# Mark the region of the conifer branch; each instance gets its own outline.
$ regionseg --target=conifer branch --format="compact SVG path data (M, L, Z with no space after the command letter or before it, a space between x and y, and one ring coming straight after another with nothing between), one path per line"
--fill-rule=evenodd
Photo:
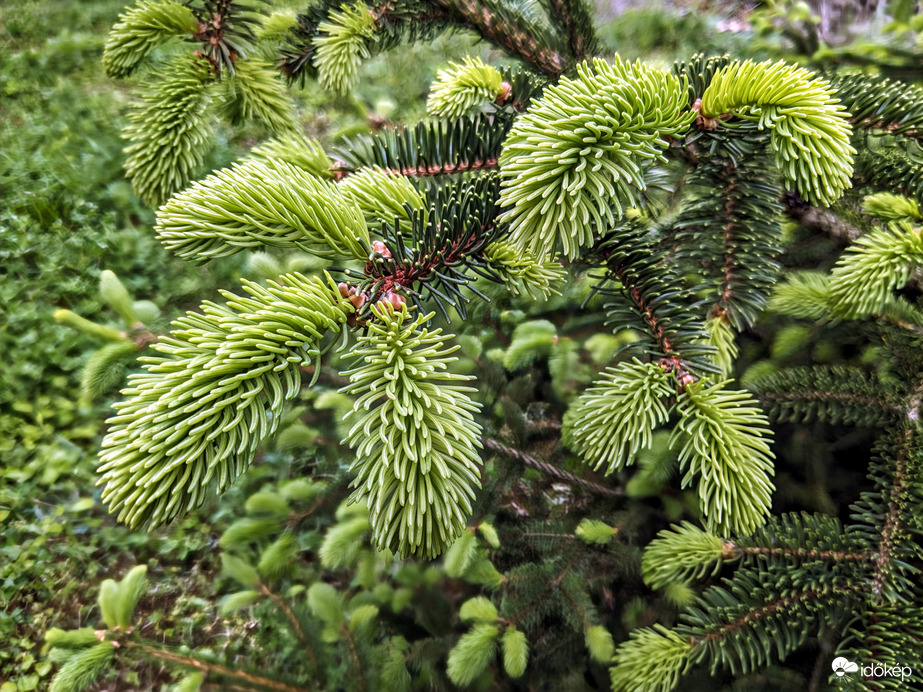
M549 0L549 7L551 18L554 24L560 27L568 42L569 54L577 61L585 60L597 54L599 47L595 32L592 9L585 0Z
M672 73L617 59L611 64L601 60L578 64L576 79L562 78L556 85L546 88L541 98L514 123L499 160L503 179L500 206L508 209L500 218L510 224L510 242L537 256L555 256L560 250L569 260L594 243L594 231L600 234L620 220L626 207L638 205L640 191L645 189L644 169L651 161L664 160L665 136L677 136L688 128L695 114L685 111L685 88Z
M888 386L878 378L856 368L816 366L812 368L791 368L777 374L756 380L749 387L755 397L768 411L773 418L781 422L792 421L805 422L816 419L828 422L872 426L892 424L901 412L901 408Z
M559 77L568 67L567 59L534 34L525 19L514 12L503 11L502 6L489 1L463 0L436 0L437 4L449 12L453 20L473 30L486 40L505 50L512 56L520 59L539 70L552 79Z
M510 114L499 113L491 115L484 114L463 117L453 121L421 122L411 127L348 139L332 149L335 174L339 179L362 168L377 166L388 173L414 177L440 176L492 170L496 168L505 137L512 122Z
M713 287L714 303L711 314L726 321L737 331L755 322L765 305L769 292L780 274L781 266L774 258L780 250L781 230L780 218L782 189L776 177L766 171L768 162L764 156L737 157L711 156L699 163L688 186L697 197L683 207L674 223L678 245L676 258L697 267L705 280Z
M306 635L300 621L286 600L273 590L264 582L260 580L258 587L259 592L269 598L280 612L284 615L289 622L293 632L301 644L313 667L313 670L322 675L323 671L316 652L312 644ZM314 507L318 507L323 500L322 497Z
M701 98L701 113L713 129L717 126L721 115L730 114L757 122L760 129L767 128L771 130L777 165L782 172L787 183L814 203L829 206L849 187L855 150L850 143L851 130L843 107L832 96L833 90L826 81L815 78L809 71L781 62L754 63L747 61L733 63L715 73Z
M147 372L131 375L125 394L130 398L114 405L118 414L112 418L100 458L100 484L107 484L102 496L112 510L120 509L120 518L135 527L145 522L155 526L203 503L214 478L220 493L248 467L260 442L275 431L284 402L300 390L299 364L319 359L319 343L328 331L340 329L354 309L328 277L310 280L293 273L266 288L245 281L244 288L251 297L240 297L226 292L227 306L205 303L202 314L190 313L174 323L175 330L152 347L164 356L143 358Z
M608 497L623 497L625 492L621 489L608 487L577 476L567 471L540 460L519 450L507 446L492 438L485 437L481 440L485 449L516 460L528 467L571 485L582 487L597 495Z
M135 650L145 656L156 660L165 661L182 668L200 671L206 675L215 675L248 685L250 689L254 687L277 692L316 692L312 689L299 687L243 670L233 668L186 654L182 654L161 645L156 645L147 640L137 640L131 639L123 642L123 646L130 650Z
M793 591L773 599L754 609L749 609L741 616L707 629L700 634L690 636L692 646L711 645L726 638L737 636L740 630L760 625L761 621L771 618L784 617L786 612L807 605L816 606L817 602L823 599L841 598L848 595L857 596L863 588L856 584L836 584L827 586Z
M376 545L404 556L412 554L433 557L443 552L466 527L475 487L480 487L478 453L480 429L471 415L480 407L467 396L473 389L455 384L471 378L446 372L454 348L444 348L440 329L431 331L423 327L433 314L411 318L405 305L397 309L382 301L371 308L376 319L368 324L368 334L360 338L354 367L344 373L351 381L342 391L359 396L346 419L356 419L345 441L357 452L352 470L356 475L352 501L365 500L371 513L371 527Z
M911 445L915 444L919 453L921 445L914 439L919 430L914 421L910 421L904 426L896 445L896 454L886 500L884 521L880 529L880 537L874 562L874 570L869 583L874 602L883 598L886 584L893 570L894 549L900 533L907 530L903 525L904 519L904 510L907 500L908 468Z

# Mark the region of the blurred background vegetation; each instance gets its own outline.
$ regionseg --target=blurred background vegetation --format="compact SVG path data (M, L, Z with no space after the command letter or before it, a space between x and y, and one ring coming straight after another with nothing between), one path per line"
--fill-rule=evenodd
M152 300L160 309L164 326L173 317L258 269L244 258L228 258L194 269L169 256L152 237L153 213L134 196L121 171L126 92L104 76L100 63L106 33L126 4L123 0L3 0L0 4L0 63L2 70L0 133L0 368L0 523L3 529L0 572L0 692L43 690L51 676L51 663L42 659L43 633L52 626L77 627L93 622L91 586L105 577L118 577L132 564L148 564L158 589L143 604L153 636L184 639L189 645L247 647L253 623L243 616L227 619L216 616L219 589L218 539L240 511L246 497L266 482L286 479L294 456L283 443L269 449L235 488L181 521L147 534L129 531L107 515L95 488L95 456L109 403L80 396L80 370L97 343L52 318L56 309L68 309L96 322L117 324L117 317L99 297L100 272L114 270L135 299ZM907 45L906 33L921 27L885 25L872 2L814 3L828 12L813 16L803 3L600 0L601 39L623 56L668 64L698 52L873 64L900 76L910 70L921 46ZM424 117L426 90L440 67L467 54L490 58L488 47L460 34L378 57L364 68L359 88L348 98L333 98L311 82L294 90L306 133L328 145L339 137ZM223 167L260 140L260 131L223 132L206 168ZM159 689L166 681L154 667L122 673L116 689ZM509 328L524 314L504 313L502 300L484 320ZM568 377L554 386L573 389L596 370L587 366L585 372L562 369ZM333 412L339 404L333 394L313 407ZM333 413L315 422L317 431L332 423ZM466 352L480 351L481 343L466 341ZM516 359L507 342L500 357Z

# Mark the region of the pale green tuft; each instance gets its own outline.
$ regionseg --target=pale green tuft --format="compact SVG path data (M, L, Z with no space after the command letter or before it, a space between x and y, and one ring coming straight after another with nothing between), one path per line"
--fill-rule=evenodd
M360 209L333 184L279 159L250 160L216 172L171 198L158 212L156 229L158 237L167 249L183 258L203 260L230 255L245 249L269 246L288 248L295 247L322 257L367 259L369 244L368 229Z
M152 49L177 36L191 38L198 30L198 21L192 11L184 5L170 0L140 0L136 6L121 14L118 21L112 28L106 40L102 61L106 74L111 77L125 77L131 74Z
M510 224L510 243L540 258L556 255L559 250L571 260L594 242L594 233L602 233L622 217L626 208L637 205L645 185L644 170L651 162L662 161L667 136L679 136L691 123L695 114L686 110L686 85L670 72L623 61L616 56L612 65L600 59L578 65L576 78L563 77L557 85L549 87L529 111L518 119L509 134L499 161L503 179L500 205L508 209L500 218Z
M720 368L723 376L727 377L731 375L738 353L738 348L735 338L735 334L729 321L722 316L715 316L709 320L708 325L710 337L710 343L717 348L713 357L716 365Z
M494 623L498 618L498 613L496 608L490 600L483 596L477 596L466 601L461 607L459 611L459 617L462 622L479 622Z
M348 93L352 87L358 74L362 61L370 57L369 44L374 41L376 21L368 6L363 3L359 3L351 7L343 7L337 12L331 12L328 20L320 23L316 29L321 35L314 39L315 50L314 57L314 64L318 71L321 85L326 89L342 94Z
M564 422L564 441L596 470L605 465L607 474L634 462L639 450L651 448L653 430L668 420L668 409L663 400L675 393L675 384L671 375L656 363L642 363L636 359L607 370L569 409Z
M117 312L128 327L134 326L138 321L132 297L114 272L110 270L104 270L100 273L99 290L104 300Z
M339 184L339 188L347 198L360 208L368 226L380 226L383 221L393 224L395 220L410 221L413 212L424 209L423 220L427 218L424 199L406 177L376 167L363 169L349 176Z
M803 68L780 61L756 63L749 61L736 61L716 72L701 98L701 114L712 119L728 114L757 122L760 129L771 129L771 142L777 165L783 174L786 184L814 204L825 206L833 204L852 184L853 158L856 152L850 143L851 127L845 109L834 96L834 90L825 79L815 78L813 73Z
M611 679L613 692L671 692L678 685L680 677L690 666L691 643L661 625L654 625L654 628L645 628L633 631L628 641L622 643L615 652L615 665L611 670Z
M291 273L264 287L244 281L247 298L224 292L228 305L203 304L203 313L190 313L173 323L175 329L152 347L160 356L142 358L146 371L130 376L125 400L114 405L117 413L110 421L100 458L100 484L104 484L103 500L133 527L146 523L155 526L200 505L206 497L226 489L249 465L260 442L276 432L284 402L299 393L302 383L299 366L319 361L319 341L330 331L339 332L353 310L330 277L310 279Z
M771 480L774 470L769 442L772 433L765 415L748 392L725 389L728 381L713 384L704 379L689 385L679 399L677 407L682 417L673 434L673 440L683 440L679 455L680 468L686 470L682 483L683 487L690 485L698 474L698 496L708 529L723 534L732 533L747 535L764 522L769 512L774 487Z
M464 687L472 683L476 678L482 674L496 654L496 639L499 633L498 629L494 624L479 623L461 637L449 654L447 672L449 679L456 685Z
M153 85L142 94L143 102L131 110L128 115L129 122L122 134L130 143L124 150L126 154L125 173L132 183L134 189L144 202L152 206L159 205L175 192L186 187L202 163L211 136L208 112L211 94L207 86L215 77L211 64L203 57L188 54L178 56L165 64L151 81Z
M247 59L235 61L233 75L227 75L222 81L221 107L228 120L234 125L252 121L260 123L273 133L279 135L298 131L299 127L293 102L279 73L269 62L252 57Z
M344 374L351 381L342 391L359 397L346 417L355 421L345 441L355 452L352 501L364 500L370 509L373 540L380 550L387 548L403 557L413 555L431 558L443 553L466 528L475 489L480 487L479 468L480 427L472 416L480 407L468 396L474 389L458 384L472 378L446 371L456 347L446 348L440 329L432 330L423 327L432 314L412 318L404 305L399 311L382 302L372 308L374 317L355 349L355 366Z
M611 541L615 534L615 529L611 526L600 520L588 518L584 518L575 530L575 534L587 544L602 545L606 545Z
M720 569L725 552L725 543L721 538L708 533L688 522L684 521L679 525L674 525L659 532L656 539L649 544L642 557L642 573L645 583L653 589L661 589L674 582L691 582L710 574L714 576Z
M528 642L524 633L514 627L507 627L503 634L501 641L503 652L504 669L511 678L519 678L524 674L528 664L529 652Z
M325 568L334 569L350 566L354 564L359 552L366 544L366 535L370 528L370 524L367 512L363 512L363 514L342 520L326 532L319 553L321 563Z
M485 258L500 274L506 287L512 295L526 294L531 298L542 297L547 299L553 294L559 295L560 291L554 286L566 280L566 270L557 261L545 258L540 259L506 241L495 241L487 246L483 253Z
M923 215L916 201L905 196L882 192L864 197L862 207L864 211L871 216L888 221L923 221Z
M588 628L585 634L585 643L592 659L600 663L607 664L611 663L615 648L612 636L608 629L601 625L596 625Z
M831 274L830 281L830 305L833 312L839 317L853 318L869 314L884 312L893 295L894 290L907 284L914 272L923 265L923 229L912 227L909 221L892 222L887 228L879 228L859 238L839 259Z
M268 140L250 151L250 157L261 160L266 164L271 165L272 161L283 161L316 176L329 178L333 176L330 160L323 148L317 141L310 139L299 133L290 133Z
M49 692L83 692L89 688L105 673L109 670L114 658L116 649L111 641L103 641L71 657L54 677L49 688Z
M463 116L484 103L494 101L503 93L502 76L497 69L486 64L479 58L466 56L462 64L450 63L450 67L439 71L437 75L437 80L433 83L427 103L427 113L438 117L455 118Z
M829 277L820 272L808 271L792 272L784 282L777 284L768 303L768 310L787 316L817 320L829 317L830 281Z

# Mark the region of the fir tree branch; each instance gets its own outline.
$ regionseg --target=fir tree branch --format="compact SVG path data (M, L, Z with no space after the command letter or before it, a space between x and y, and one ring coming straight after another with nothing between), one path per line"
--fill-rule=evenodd
M734 556L765 556L772 557L779 556L793 558L806 561L817 560L829 560L838 561L842 560L861 561L868 560L872 554L868 551L856 552L821 550L804 548L749 546L739 546L728 540L727 544L728 549Z
M485 449L519 461L526 466L537 470L542 473L572 485L576 485L585 488L595 494L608 497L624 497L624 490L617 488L611 488L579 477L569 472L535 458L519 450L507 446L492 438L483 437L482 442Z
M543 44L536 36L526 30L523 21L518 22L518 26L502 15L487 3L470 0L435 0L439 5L447 10L455 21L472 29L488 41L504 49L514 57L521 59L553 79L559 77L568 67L568 60L559 53Z
M252 673L176 652L166 646L156 645L148 640L130 639L121 643L126 649L135 650L143 655L156 660L164 661L183 668L200 671L206 675L211 674L226 678L261 689L272 690L276 692L316 692L310 688L297 687L283 682Z
M705 120L717 127L721 116L730 114L759 123L759 127L771 129L771 141L777 165L784 175L786 183L817 204L829 206L851 185L852 164L856 151L850 143L851 128L846 117L845 109L833 96L833 90L826 81L814 78L813 72L778 61L757 63L736 61L716 72L701 98L700 111Z
M359 692L366 692L367 686L366 675L364 669L365 667L357 649L355 638L348 625L345 623L339 628L346 641L355 666L355 671L358 677L358 686Z
M549 0L549 7L552 20L554 24L561 27L568 41L569 52L576 61L587 59L597 53L598 45L593 21L592 10L584 0Z
M879 600L891 572L895 546L899 532L903 531L904 514L906 507L906 499L908 479L908 461L909 451L914 435L920 432L912 419L905 426L898 442L895 464L887 497L887 508L880 534L876 557L874 561L874 571L870 581L872 595L875 600Z
M324 670L321 666L316 652L310 642L307 638L299 620L290 606L280 595L275 592L264 582L261 579L257 587L260 593L270 598L273 603L285 616L289 622L296 637L302 645L304 650L311 662L314 670L317 675L324 675ZM315 507L319 507L324 502L322 497L315 503Z
M735 635L741 629L751 627L766 619L777 615L797 606L816 603L819 599L829 599L843 597L847 595L859 595L864 589L863 585L846 583L816 588L792 591L773 599L754 609L750 610L734 620L720 624L708 631L689 637L693 647L705 644L714 644L719 641Z

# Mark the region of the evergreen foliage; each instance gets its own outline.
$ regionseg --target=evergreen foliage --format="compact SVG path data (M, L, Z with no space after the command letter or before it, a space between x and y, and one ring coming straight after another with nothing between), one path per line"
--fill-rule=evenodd
M269 630L284 640L278 671L231 664L210 652L175 650L132 629L144 572L100 586L101 635L52 636L64 664L55 683L61 691L91 686L117 656L166 663L193 673L180 686L282 691L578 686L649 691L747 686L763 670L781 667L804 684L802 659L812 656L816 688L831 654L895 665L918 653L923 486L921 314L920 115L914 88L852 76L821 76L787 63L696 57L669 70L597 56L599 45L586 4L579 0L414 0L314 3L284 37L260 46L258 6L206 0L181 6L143 2L115 26L106 59L110 74L125 76L161 45L166 60L142 74L145 104L130 114L127 174L157 211L157 237L177 256L201 262L246 250L290 251L290 258L262 253L251 263L279 276L177 319L170 334L141 338L61 313L61 319L109 341L87 372L102 381L104 365L154 342L116 406L100 459L103 499L130 526L157 526L193 509L237 480L278 429L287 428L273 449L303 454L290 484L265 483L219 539L224 577L235 583L220 612L275 617ZM433 120L344 139L327 152L302 135L268 52L285 75L345 94L370 56L452 29L471 31L526 66L519 72L469 60L441 72L429 98ZM856 500L845 524L826 489L786 495L793 465L810 478L839 462L824 436L848 424L871 451L871 460L849 460L851 477L868 472L868 490L836 489ZM275 136L239 162L193 183L215 115L237 124L253 119ZM132 330L143 310L114 276L105 275L101 291ZM290 260L315 270L332 260L339 265L312 278L285 269ZM839 352L847 364L805 366L806 345L826 361ZM818 251L818 228L848 248L834 260L829 241ZM337 375L337 355L324 357L337 341L352 360ZM825 512L781 511L798 502ZM458 317L458 339L440 326Z
M106 500L112 509L120 509L120 518L132 525L161 523L204 502L211 481L221 492L247 468L260 442L275 432L283 403L299 392L298 365L318 362L321 341L330 330L338 330L353 310L329 279L308 279L299 275L286 275L266 288L248 282L243 285L250 298L224 293L228 305L204 304L202 314L190 313L175 322L172 336L163 338L153 348L164 356L145 357L146 373L132 375L125 393L131 397L116 406L117 415L110 419L99 470ZM263 391L271 398L264 402Z
M479 408L466 394L475 390L452 383L469 379L446 371L452 350L444 348L440 330L420 329L432 314L410 320L405 306L397 310L386 302L373 309L380 322L370 325L369 333L361 338L356 352L357 364L343 374L351 379L344 392L357 395L356 405L347 417L358 416L345 441L356 451L354 500L365 499L371 513L371 526L375 544L405 557L412 554L432 557L443 552L466 527L475 487L479 487L477 447L479 428L472 415Z

